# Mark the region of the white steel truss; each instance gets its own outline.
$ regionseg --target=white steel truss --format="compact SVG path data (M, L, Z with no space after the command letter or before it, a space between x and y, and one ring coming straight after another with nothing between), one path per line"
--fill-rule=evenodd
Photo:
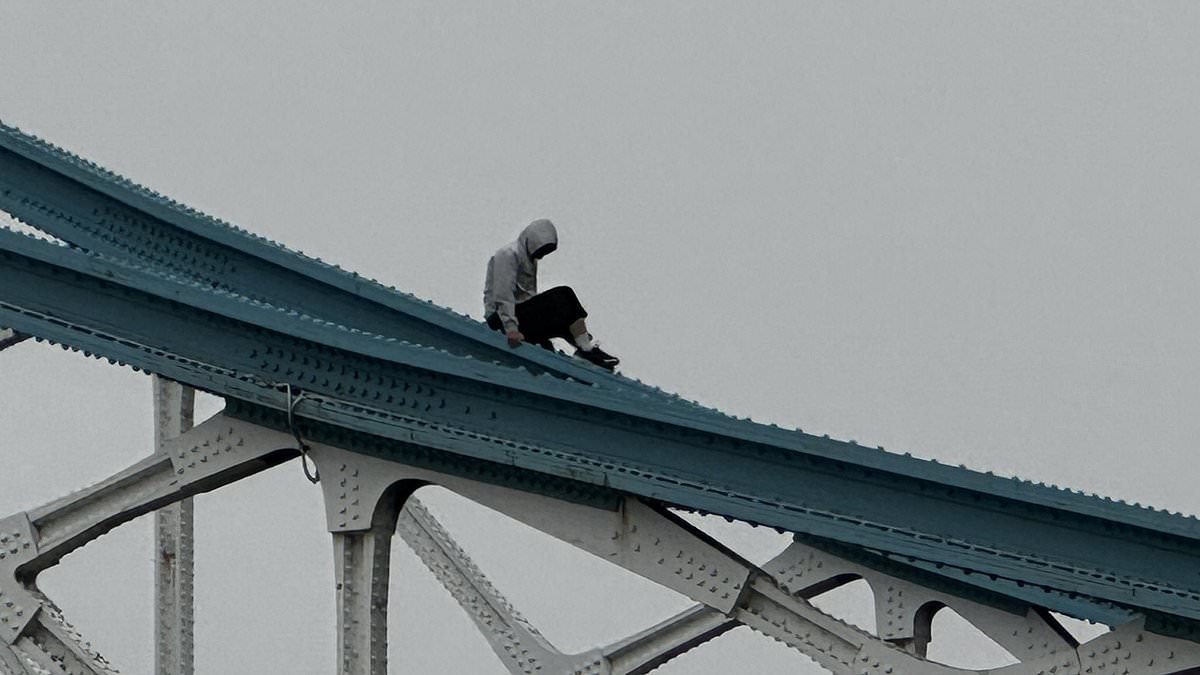
M665 662L742 624L797 650L837 675L964 675L975 672L926 660L932 609L950 607L1014 655L1020 663L985 672L1009 675L1069 675L1102 674L1178 675L1200 667L1200 645L1147 632L1139 619L1078 646L1047 614L1031 607L1022 613L1007 612L908 582L796 542L764 566L755 566L665 508L625 496L616 511L591 507L363 455L315 443L308 452L320 470L328 529L333 537L338 598L338 669L342 675L387 674L387 613L391 539L398 533L470 616L506 668L514 674L631 675L650 672ZM219 414L190 430L191 392L170 382L156 382L157 429L155 453L100 483L50 503L0 520L0 671L8 674L99 675L117 672L78 635L36 584L37 574L114 527L153 510L159 512L157 582L157 673L192 673L191 520L181 505L194 494L226 485L297 456L294 437ZM418 486L436 484L693 599L695 605L671 618L609 645L578 654L561 653L503 597L446 531L411 494ZM873 635L818 610L808 599L848 579L866 579L875 596L877 630Z

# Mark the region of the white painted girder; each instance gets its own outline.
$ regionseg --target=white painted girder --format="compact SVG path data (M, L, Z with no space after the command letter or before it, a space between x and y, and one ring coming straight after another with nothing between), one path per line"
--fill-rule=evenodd
M194 502L190 497L163 507L155 512L155 611L156 675L194 675ZM166 453L168 440L179 437L193 427L195 403L194 389L153 375L155 426L155 453Z
M55 675L117 675L117 671L67 622L60 609L42 594L37 593L41 607L29 628L14 645L14 650L21 654L28 664L35 664L34 673L39 668Z
M0 648L0 673L5 673L9 675L28 675L31 671L26 665L23 658L10 648Z
M376 504L387 501L388 490L399 484L417 485L436 484L700 601L700 611L687 611L674 619L604 649L568 656L558 651L516 612L425 509L411 496L398 521L397 530L467 612L505 666L514 674L583 675L635 674L648 672L664 661L734 626L725 613L734 608L753 568L734 553L715 544L689 549L689 541L706 539L677 516L628 498L617 511L600 509L440 473L318 444L309 453L321 470L328 525L333 532L361 532ZM367 622L365 607L360 609L360 622Z
M315 443L309 453L320 468L330 531L362 531L371 520L371 513L387 490L401 483L415 485L436 484L631 571L726 614L735 606L754 567L732 551L717 544L691 547L691 542L708 540L685 521L663 509L653 508L634 498L623 499L619 510L602 509L401 464Z
M1015 614L956 596L932 590L794 541L785 551L764 566L764 570L792 595L807 598L829 589L832 583L853 578L862 578L871 588L875 603L876 633L881 639L904 646L919 656L925 656L933 610L947 606L1022 661L1072 652L1077 644L1065 638L1067 631L1059 625L1049 623L1043 614L1028 606L1023 614Z
M142 460L99 483L32 510L0 519L0 652L6 652L0 663L11 674L48 672L54 675L111 675L117 672L70 627L56 606L36 589L36 576L66 555L119 525L158 508L180 501L198 490L214 489L268 467L281 460L279 440L291 441L289 436L219 416L179 437L164 441L164 451Z
M397 532L469 616L499 659L513 674L544 673L592 673L608 675L610 669L600 669L599 655L593 652L577 655L563 654L553 647L532 624L525 619L494 586L416 497L409 497L398 521Z
M399 483L437 484L690 597L716 613L734 619L803 652L835 673L863 672L861 659L872 659L899 674L961 675L964 671L930 663L826 615L802 599L794 598L763 572L669 512L653 508L627 496L617 511L595 508L425 470L325 446L314 446L310 453L321 468L331 530L359 529L371 520L367 514L391 487ZM561 656L550 649L508 611L488 590L489 584L464 573L471 592L457 594L484 633L513 673L582 673L598 675L611 671L607 659L594 659L582 664L561 663ZM479 597L489 606L480 612ZM447 545L442 553L454 551Z
M936 602L950 607L1016 655L1022 663L991 671L997 675L1076 675L1105 672L1108 665L1141 662L1143 675L1169 675L1200 664L1200 645L1147 633L1135 624L1097 638L1078 648L1037 612L1011 613L913 584L796 543L756 572L739 606L728 616L700 604L654 627L608 647L576 655L563 654L549 644L492 585L459 546L413 497L401 514L398 531L475 622L501 660L514 675L533 673L587 673L632 675L651 672L655 667L741 623L800 651L835 674L962 675L978 672L931 662L907 650L915 629L901 624L918 621L917 609ZM864 578L876 589L879 622L887 628L880 637L851 626L817 609L805 599L828 589L847 574ZM711 543L699 538L685 555L702 559ZM540 496L546 511L562 518L561 502ZM590 535L575 529L576 540L610 537L607 530Z
M509 670L516 675L536 672L551 674L599 673L607 675L637 675L649 672L663 663L735 627L737 622L714 610L698 604L656 625L607 646L577 654L566 654L556 649L492 584L467 554L416 497L410 497L401 513L397 532L473 620L496 654Z
M816 609L802 597L823 581L811 569L799 575L795 563L806 555L802 548L789 549L796 557L756 568L672 514L627 497L619 511L607 511L419 469L320 445L311 450L323 473L328 527L336 535L339 557L341 673L386 673L387 542L395 525L396 483L438 484L699 601L700 605L642 633L568 663L570 674L646 673L676 652L700 644L738 621L807 655L837 675L966 675L972 671L935 664L897 647L889 640L904 642L907 628L887 627L885 639L850 626ZM137 463L94 486L34 510L0 520L0 668L10 674L109 675L116 672L73 631L53 604L36 590L35 575L76 548L138 515L246 476L296 454L291 436L220 416L164 444L163 452ZM1172 675L1200 666L1200 645L1147 633L1137 621L1069 651L1045 648L1016 665L990 671L993 675L1072 675L1093 674ZM1002 630L1024 630L1042 639L1046 633L1024 616L1001 613L910 585L904 610L893 616L910 620L912 607L933 600L964 609L995 639ZM464 597L482 598L502 630L521 638L510 644L542 646L543 674L556 673L555 654L479 574ZM827 572L845 573L849 565L828 561ZM890 581L876 573L876 583ZM454 547L435 545L443 553Z
M343 675L387 675L388 640L387 633L391 543L397 520L396 503L386 499L379 506L371 529L363 532L338 532L333 534L338 617L338 655L339 673Z
M710 608L697 604L658 624L608 646L601 650L609 662L614 675L641 675L651 672L666 662L691 650L725 633L739 625L737 621Z

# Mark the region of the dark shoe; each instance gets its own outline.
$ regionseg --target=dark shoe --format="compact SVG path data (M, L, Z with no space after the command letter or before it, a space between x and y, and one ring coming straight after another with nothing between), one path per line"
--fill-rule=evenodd
M619 359L603 351L596 342L592 349L588 350L577 349L575 353L576 357L581 358L601 367L611 371L619 364Z

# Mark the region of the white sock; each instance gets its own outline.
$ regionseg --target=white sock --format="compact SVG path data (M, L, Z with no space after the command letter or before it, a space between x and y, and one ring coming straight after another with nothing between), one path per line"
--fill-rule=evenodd
M590 333L585 332L574 337L576 345L583 351L590 351L594 346L594 342Z

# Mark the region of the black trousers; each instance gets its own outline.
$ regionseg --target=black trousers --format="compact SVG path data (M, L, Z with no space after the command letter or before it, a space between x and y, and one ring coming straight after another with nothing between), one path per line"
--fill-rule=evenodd
M524 335L526 341L549 348L549 340L556 337L568 340L573 340L569 327L575 322L588 316L573 290L566 286L559 286L538 294L527 300L516 304L515 310L520 332ZM493 313L487 317L487 325L494 330L503 331L503 325L497 313Z

